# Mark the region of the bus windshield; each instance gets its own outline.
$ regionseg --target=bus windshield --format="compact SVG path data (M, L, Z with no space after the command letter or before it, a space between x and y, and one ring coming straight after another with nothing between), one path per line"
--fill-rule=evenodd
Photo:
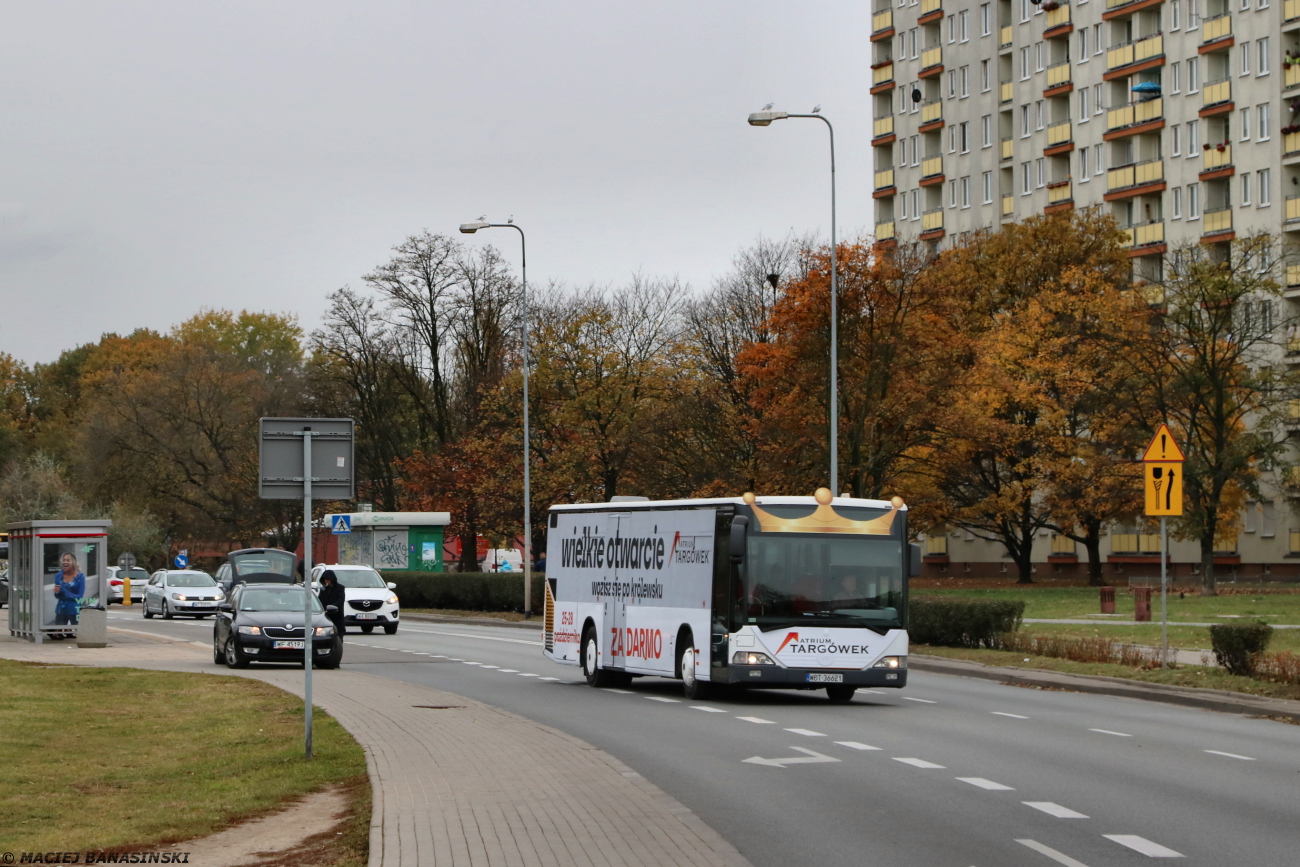
M747 566L743 585L739 588L740 620L767 629L816 620L838 626L861 626L881 632L903 627L904 584L901 542L895 539L836 534L779 534L751 534L748 544Z

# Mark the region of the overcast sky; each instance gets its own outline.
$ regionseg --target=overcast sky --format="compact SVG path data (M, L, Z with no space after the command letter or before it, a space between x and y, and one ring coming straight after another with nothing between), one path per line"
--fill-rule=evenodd
M829 231L829 166L825 126L803 119L750 129L745 116L770 101L787 111L808 111L818 102L836 125L840 237L871 229L870 4L846 2L326 2L0 2L0 349L28 362L51 361L65 348L143 326L163 330L206 307L294 312L306 330L317 326L326 295L387 259L391 247L422 228L444 233L481 214L500 222L511 216L529 233L530 283L619 284L635 271L678 277L699 290L727 269L734 253L760 235ZM498 230L491 240L517 265L517 236Z

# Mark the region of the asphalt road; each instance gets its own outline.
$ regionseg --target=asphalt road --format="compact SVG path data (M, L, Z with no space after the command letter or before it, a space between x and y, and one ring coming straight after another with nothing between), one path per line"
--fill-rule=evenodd
M752 692L699 702L684 700L678 683L643 677L626 690L595 690L583 684L576 668L551 664L541 656L538 633L520 629L407 621L394 636L348 634L344 658L345 667L442 689L483 701L566 731L612 753L696 812L758 867L889 865L893 867L1042 867L1146 864L1152 858L1182 858L1185 864L1292 867L1300 860L1300 726L1126 699L1018 688L981 680L913 672L907 689L860 692L851 705L830 706L823 692ZM145 621L136 613L113 608L109 624L211 644L211 621Z

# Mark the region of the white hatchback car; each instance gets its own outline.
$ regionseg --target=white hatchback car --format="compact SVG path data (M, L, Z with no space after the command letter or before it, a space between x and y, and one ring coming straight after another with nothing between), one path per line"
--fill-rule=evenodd
M157 614L168 620L179 614L201 618L217 613L218 605L226 599L223 591L207 573L197 570L161 570L153 574L146 587L142 614L147 620Z
M396 634L400 613L399 599L394 592L396 585L385 581L375 570L367 566L333 565L320 564L312 568L313 589L319 590L320 575L327 569L333 571L345 592L344 626L359 626L363 633L371 633L376 625L382 626L386 634Z

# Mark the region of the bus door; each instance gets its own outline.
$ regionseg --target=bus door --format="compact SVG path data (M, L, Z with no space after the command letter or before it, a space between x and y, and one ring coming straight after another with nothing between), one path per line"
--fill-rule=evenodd
M607 635L609 650L609 664L613 667L623 668L628 664L623 640L626 633L628 595L619 591L609 601L609 610L607 624ZM629 529L631 515L626 514L609 514L606 528L607 536L611 543L620 536L620 529ZM608 581L618 587L622 579L616 558L607 558L607 562L613 563L608 574ZM625 569L622 574L627 574Z

